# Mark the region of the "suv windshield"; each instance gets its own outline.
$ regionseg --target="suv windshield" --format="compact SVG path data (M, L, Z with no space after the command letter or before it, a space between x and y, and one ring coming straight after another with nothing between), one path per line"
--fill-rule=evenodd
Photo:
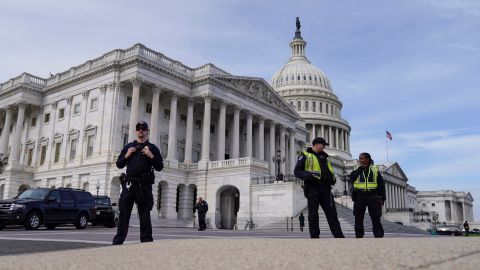
M21 194L16 198L20 199L45 199L50 190L47 189L27 189Z
M96 204L99 205L110 205L110 199L107 197L96 197L95 200Z

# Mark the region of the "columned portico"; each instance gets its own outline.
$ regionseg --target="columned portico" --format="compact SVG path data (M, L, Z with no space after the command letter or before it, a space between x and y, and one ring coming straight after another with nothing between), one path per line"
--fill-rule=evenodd
M275 164L273 160L272 159L275 155L275 129L276 125L272 120L270 123L269 141L270 143L270 154L268 159L270 164L270 173L271 175L275 175Z
M246 156L248 157L252 157L253 151L252 135L253 116L251 112L247 111L247 121L246 126L247 124L246 130L247 136L246 134L247 143Z
M282 158L286 157L286 147L285 136L286 138L285 126L281 125L280 128L280 144L281 156ZM285 162L282 162L281 165L281 173L286 174L285 167Z
M264 143L265 135L265 130L264 123L265 121L263 117L259 117L259 128L258 132L259 136L258 140L259 152L259 157L258 155L259 160L265 160L265 156L264 158L265 152L265 147Z
M240 108L236 106L234 106L234 115L233 128L234 126L233 133L233 145L232 158L239 158L240 152L239 153L240 147L239 143L240 127Z

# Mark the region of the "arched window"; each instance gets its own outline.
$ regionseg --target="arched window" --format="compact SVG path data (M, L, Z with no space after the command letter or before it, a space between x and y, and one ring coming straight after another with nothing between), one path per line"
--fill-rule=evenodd
M305 101L305 111L308 111L309 109L309 105L308 101Z
M316 102L314 101L313 100L312 105L313 112L316 112Z
M320 102L320 113L323 113L323 104L324 103Z
M297 110L300 111L301 111L301 101L298 101L297 104Z

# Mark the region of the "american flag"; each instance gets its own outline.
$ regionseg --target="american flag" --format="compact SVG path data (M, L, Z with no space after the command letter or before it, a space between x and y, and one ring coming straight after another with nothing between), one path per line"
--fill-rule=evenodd
M387 139L392 140L393 139L392 134L388 131L386 131L386 137Z

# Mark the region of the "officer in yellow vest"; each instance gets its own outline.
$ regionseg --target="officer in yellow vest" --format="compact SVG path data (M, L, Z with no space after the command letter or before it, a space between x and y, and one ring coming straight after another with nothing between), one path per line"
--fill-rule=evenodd
M374 163L369 153L361 153L359 156L360 167L354 170L350 175L350 180L353 184L352 200L354 201L354 208L353 210L355 218L355 233L357 238L363 238L364 234L364 227L363 222L366 209L368 206L368 211L371 218L373 233L376 238L380 238L384 236L384 231L380 219L382 212L382 207L386 199L385 192L385 187L384 180L379 171L378 167L374 165Z
M335 238L344 238L338 218L336 208L331 191L331 186L335 184L335 180L333 168L328 158L328 154L323 151L327 143L324 138L318 137L312 141L312 147L301 153L297 161L294 171L295 176L304 180L304 191L308 204L308 214L309 230L311 238L319 238L320 233L319 224L319 213L318 215L319 206L321 206L327 219L331 232Z

